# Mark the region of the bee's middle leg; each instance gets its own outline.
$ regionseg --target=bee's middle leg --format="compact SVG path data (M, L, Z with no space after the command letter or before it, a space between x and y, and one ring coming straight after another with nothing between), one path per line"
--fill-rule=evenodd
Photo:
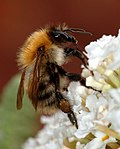
M85 78L84 78L79 74L67 72L60 66L56 65L56 67L58 71L58 73L62 76L67 76L70 81L80 81L81 83L81 84L85 86Z
M80 81L81 85L85 86L86 88L91 89L98 92L102 92L100 90L94 89L94 88L90 86L86 86L86 79L84 78L79 74L70 73L66 73L66 77L67 75L68 77L71 81Z

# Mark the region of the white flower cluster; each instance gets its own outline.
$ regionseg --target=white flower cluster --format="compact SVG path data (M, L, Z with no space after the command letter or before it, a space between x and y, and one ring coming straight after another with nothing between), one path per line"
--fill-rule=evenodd
M72 148L81 149L105 149L106 145L112 148L119 148L120 132L120 72L120 32L117 37L113 36L104 36L100 39L96 41L91 43L85 48L87 53L87 57L89 58L89 67L88 65L89 70L84 69L82 75L87 78L86 85L92 87L98 90L90 89L89 87L85 87L81 86L79 82L73 82L69 85L67 96L73 106L73 110L76 116L78 123L78 129L75 128L70 122L65 113L59 112L54 115L50 117L43 116L41 119L42 122L46 124L44 129L38 132L37 137L28 139L24 145L23 144L23 149L60 149L67 148L74 149Z

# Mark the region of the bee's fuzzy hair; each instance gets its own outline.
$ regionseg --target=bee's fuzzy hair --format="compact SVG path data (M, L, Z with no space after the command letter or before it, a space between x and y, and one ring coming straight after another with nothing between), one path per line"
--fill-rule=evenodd
M37 50L40 47L44 45L45 47L45 49L49 49L49 48L51 45L52 44L46 32L46 29L39 29L29 36L24 44L17 54L17 61L20 68L24 68L28 66L32 63L33 63L34 60L36 56Z
M32 64L33 64L36 56L37 50L38 48L43 46L45 47L45 51L48 53L50 53L50 51L49 49L55 49L56 47L57 46L53 44L49 37L48 32L52 30L61 30L63 31L67 29L67 26L64 22L63 24L57 25L48 25L43 29L39 29L30 35L27 39L24 44L20 49L17 54L17 62L20 69L23 69ZM61 51L60 53L58 52L61 56L62 55L62 49L59 48L58 51ZM57 50L53 51L53 54L55 51ZM58 55L57 52L56 54ZM47 52L48 50L49 52Z

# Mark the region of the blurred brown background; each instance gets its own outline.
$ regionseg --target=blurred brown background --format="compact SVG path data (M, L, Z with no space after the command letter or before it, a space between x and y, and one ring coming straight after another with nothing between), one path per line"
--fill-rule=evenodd
M82 48L90 42L100 37L104 34L108 34L117 35L118 31L120 27L120 0L57 0L50 0L52 1L44 0L36 0L32 1L28 0L1 0L0 3L0 91L8 80L18 71L16 63L16 53L20 46L21 46L28 35L40 27L50 23L60 23L65 22L71 27L79 27L91 32L94 36L90 37L87 35L82 35L78 36L80 43ZM74 66L70 67L70 64L67 68L69 71L80 72L78 60L76 60Z

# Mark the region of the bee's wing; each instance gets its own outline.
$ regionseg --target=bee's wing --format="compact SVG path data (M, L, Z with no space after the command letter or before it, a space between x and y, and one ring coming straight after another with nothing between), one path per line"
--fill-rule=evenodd
M21 109L22 107L22 101L24 93L24 85L25 73L25 69L24 69L22 74L21 77L21 78L18 90L17 97L17 106L16 104L17 108L17 109Z
M38 99L38 94L39 90L40 78L41 80L40 75L40 71L41 67L43 64L42 65L43 61L42 61L44 54L44 48L42 47L41 46L37 52L36 57L35 64L33 72L32 80L30 81L31 83L29 85L29 93L28 91L29 96L32 101L32 103L35 108L36 109L37 109Z

